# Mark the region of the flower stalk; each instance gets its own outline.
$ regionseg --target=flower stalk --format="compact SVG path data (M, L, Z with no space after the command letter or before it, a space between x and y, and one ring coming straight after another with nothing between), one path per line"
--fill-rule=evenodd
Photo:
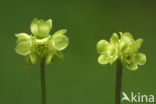
M45 65L44 58L42 58L40 64L40 68L41 82L41 98L42 104L46 104L46 91L45 78Z
M117 60L116 67L116 82L115 95L115 104L120 104L121 92L122 78L122 76L123 68L120 60Z

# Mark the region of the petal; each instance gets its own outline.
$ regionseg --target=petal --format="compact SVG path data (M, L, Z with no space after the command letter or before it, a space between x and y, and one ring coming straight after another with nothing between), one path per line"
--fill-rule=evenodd
M17 43L21 42L22 41L29 40L31 38L28 34L24 33L18 33L20 34L15 34L15 35L18 39L17 38Z
M111 65L117 60L118 56L116 53L115 55L111 56L110 57L110 63Z
M130 64L126 64L126 67L130 70L137 70L138 68L137 64L136 63L132 63Z
M32 66L32 63L29 55L28 54L25 58L26 65L28 66Z
M123 33L120 32L121 40L129 42L129 41L134 40L133 35L132 37L131 33L127 32Z
M52 29L52 19L48 19L46 22L48 23L51 29Z
M127 49L128 45L128 44L132 44L130 43L134 41L133 37L130 33L126 32L127 33L120 33L121 37L120 39L119 48L121 51L122 52L123 52Z
M44 38L48 36L50 31L51 31L52 25L52 20L44 21L45 20L40 20L39 23L39 29L38 33L40 38Z
M125 63L127 68L131 70L137 70L138 68L138 67L133 56L134 55L125 57L123 61L125 61L121 63Z
M64 29L60 30L54 33L53 37L61 35L64 35L67 31L67 29Z
M40 39L43 38L47 37L48 36L50 31L52 28L52 20L50 19L46 21L42 20L43 19L39 20L35 18L34 19L31 24L30 26L31 30L31 31L35 37Z
M54 46L55 48L60 51L64 49L68 46L69 40L67 36L63 35L58 35L54 37L53 36Z
M108 41L104 40L102 40L98 42L97 45L97 51L101 54L105 54L106 56L109 45Z
M56 50L54 46L55 43L54 42L52 39L49 39L47 43L48 49L47 47L48 51L47 49L48 53L54 54L56 51Z
M25 41L22 41L16 44L18 45L16 47L15 50L18 54L24 55L28 55L31 51L31 41L29 40Z
M104 55L100 55L98 58L98 62L101 64L105 64L109 63L109 57L108 57Z
M126 49L125 47L124 53L130 53L128 54L136 53L138 51L142 44L143 40L144 39L137 39L136 41L132 41L128 43Z
M107 56L113 56L118 54L118 46L117 46L113 44L109 44L108 48L107 49Z
M49 64L50 63L53 56L52 54L48 54L45 58L45 64Z
M34 18L30 26L31 31L35 37L38 37L38 29L39 31L38 24L38 19L36 18Z
M119 39L117 34L115 33L114 32L110 39L110 43L113 44L117 45L119 43Z
M143 39L140 38L136 40L135 49L138 51L140 48L143 42Z
M57 53L53 55L51 62L54 64L57 64L63 61L64 57L62 53L61 52L57 52Z
M32 64L36 64L40 62L40 58L36 53L32 53L31 52L30 57Z
M144 65L146 62L146 55L141 53L137 53L135 57L136 63L139 65Z

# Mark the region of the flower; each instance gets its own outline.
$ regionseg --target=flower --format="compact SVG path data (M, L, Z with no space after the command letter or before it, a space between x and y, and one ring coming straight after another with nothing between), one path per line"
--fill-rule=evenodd
M101 54L98 58L98 62L101 64L108 64L108 63L112 64L117 60L119 59L124 66L125 64L127 68L131 70L135 70L138 69L138 65L144 65L146 62L146 55L142 53L139 52L139 50L143 42L143 39L140 38L136 40L134 40L133 36L128 32L122 33L121 31L120 34L120 40L119 38L117 34L118 33L113 33L112 37L110 38L110 42L106 41L107 40L102 40L97 43L97 50L99 54Z
M63 58L63 54L60 52L63 50L68 46L69 41L68 37L64 35L67 31L66 29L63 29L56 32L51 36L49 33L52 28L52 20L50 19L46 21L42 20L39 20L35 18L32 22L30 26L31 31L33 35L29 35L25 33L21 33L17 34L14 35L18 38L17 41L17 45L15 49L16 53L22 55L26 57L26 63L27 65L31 65L36 64L40 62L43 57L44 59L46 64L49 64L50 62L55 63L59 63Z

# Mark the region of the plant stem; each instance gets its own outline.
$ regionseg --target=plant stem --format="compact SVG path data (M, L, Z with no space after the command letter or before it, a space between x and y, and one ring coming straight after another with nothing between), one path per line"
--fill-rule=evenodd
M116 82L115 95L115 104L120 104L121 90L122 76L122 65L120 60L117 60L116 69Z
M40 65L40 69L41 81L41 96L42 98L41 97L42 103L42 104L46 104L46 93L45 80L45 64L44 59L45 58L41 59Z

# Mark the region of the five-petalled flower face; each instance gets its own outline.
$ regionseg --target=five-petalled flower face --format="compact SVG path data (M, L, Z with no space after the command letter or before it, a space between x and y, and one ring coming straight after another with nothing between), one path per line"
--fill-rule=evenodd
M49 64L50 62L55 63L59 63L63 58L63 54L60 52L63 50L68 46L68 41L69 41L68 37L63 34L65 34L67 30L65 29L60 30L56 32L51 36L49 33L52 28L52 20L50 19L46 21L42 20L39 20L35 18L32 22L30 26L31 31L33 35L29 35L25 33L22 33L16 34L17 39L18 37L17 44L17 45L15 49L18 54L26 56L26 63L27 65L31 65L36 64L40 62L41 58L44 58L46 64Z
M110 38L110 42L106 41L107 40L102 40L97 43L97 51L101 54L98 58L98 62L101 64L109 64L107 63L113 64L117 59L121 60L122 64L126 65L127 68L131 70L135 70L138 69L138 65L144 65L146 62L146 58L145 54L139 52L139 48L141 47L143 40L144 39L140 39L134 40L133 36L130 33L126 32L124 33L120 32L120 40L116 33L113 33L112 37Z

